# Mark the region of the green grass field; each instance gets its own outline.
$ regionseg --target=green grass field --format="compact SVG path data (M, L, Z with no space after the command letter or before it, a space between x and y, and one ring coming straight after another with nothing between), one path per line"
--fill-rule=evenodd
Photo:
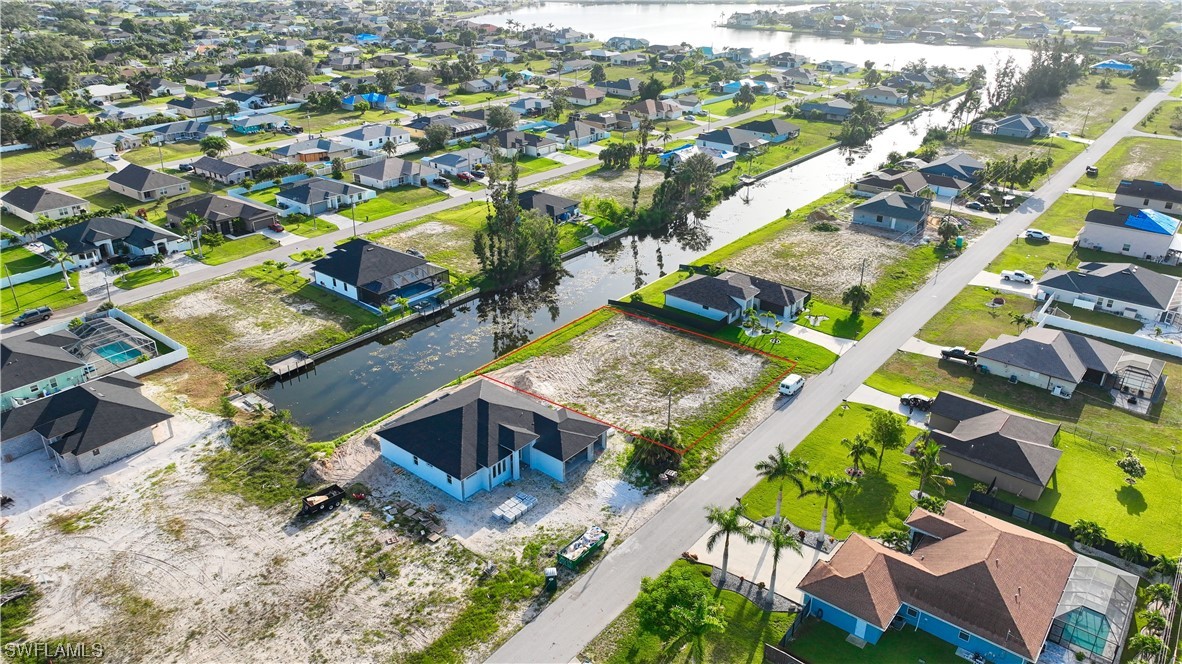
M428 215L412 221L366 235L367 238L399 250L413 248L424 253L428 260L449 269L454 280L474 277L479 273L480 267L473 250L473 238L476 232L486 222L487 212L484 202L474 202Z
M1088 75L1078 82L1070 86L1064 94L1052 103L1048 110L1049 120L1056 130L1066 130L1089 139L1097 138L1116 122L1148 92L1135 87L1131 78L1114 76L1109 79L1110 89L1100 89L1098 85L1102 79L1102 75Z
M447 195L429 188L404 185L394 189L377 192L377 197L356 206L355 213L358 222L369 221L380 219L425 205L447 199ZM353 213L348 210L342 210L341 214L351 217Z
M1182 101L1164 101L1152 111L1152 118L1148 117L1138 124L1137 129L1150 133L1177 136L1182 136Z
M152 267L125 274L115 279L112 283L117 287L128 290L142 287L150 284L172 279L180 274L173 269L167 268L160 269Z
M49 265L50 261L22 246L15 246L0 250L0 261L3 265L5 276L27 272Z
M1179 142L1165 138L1132 137L1122 139L1107 153L1096 162L1099 173L1097 177L1083 177L1075 185L1080 188L1112 192L1122 179L1146 179L1174 183L1182 181L1182 160L1179 156L1180 150Z
M943 346L963 346L976 350L985 340L1004 334L1016 335L1021 331L1010 319L1015 314L1030 315L1036 307L1035 301L1018 295L998 294L985 287L968 286L944 308L929 320L918 333L918 337L926 341ZM1003 298L1005 303L998 307L987 306L997 297Z
M219 265L280 246L278 242L260 234L256 234L233 240L229 240L217 247L202 246L204 256L199 260L208 265Z
M1072 238L1082 229L1086 215L1093 209L1113 210L1112 200L1104 197L1073 194L1064 194L1049 208L1041 214L1031 227L1054 235Z
M875 662L903 664L922 662L929 664L958 664L965 661L955 655L955 646L925 632L906 629L900 631L888 630L875 645L869 645L861 649L845 641L847 633L832 625L811 617L794 640L788 644L787 651L807 662L814 664L857 664L863 662Z
M844 512L838 515L831 501L826 529L829 535L840 539L855 531L868 536L874 536L888 530L899 529L915 505L908 492L918 488L918 481L901 463L907 458L902 450L887 450L880 470L876 459L868 461L865 476L858 480L857 486L843 496ZM809 472L825 474L834 473L844 476L844 470L851 465L841 441L868 431L874 407L850 403L848 411L839 407L803 440L791 454L809 462ZM823 500L813 496L799 498L790 493L787 489L782 513L794 526L817 531L820 527ZM778 485L761 481L744 495L743 502L748 516L755 520L774 515ZM919 429L908 426L906 436L907 442L920 433Z
M110 172L114 169L101 160L93 159L88 160L78 155L70 147L56 149L30 150L8 153L3 156L3 168L0 168L0 186L6 189L18 186L30 186Z
M773 144L739 159L734 168L716 178L719 183L733 183L743 174L753 175L757 174L811 153L835 142L831 135L834 130L834 125L821 122L793 119L790 121L801 127L800 136L778 144ZM770 118L778 116L766 115L760 118Z
M955 148L969 153L984 161L1008 159L1015 155L1021 160L1030 157L1050 156L1054 163L1048 173L1040 176L1023 188L1031 190L1037 189L1054 172L1084 151L1085 144L1058 137L1034 140L1030 140L993 136L971 133L967 138L951 144Z
M986 270L993 272L999 272L1003 270L1023 270L1038 278L1043 274L1045 268L1052 264L1055 269L1073 269L1083 262L1106 262L1131 263L1158 272L1174 276L1182 276L1182 266L1169 266L1121 255L1081 248L1074 250L1071 245L1018 238L990 263Z
M764 611L739 594L730 591L714 590L714 600L722 606L719 616L725 626L723 631L711 633L705 638L703 661L733 664L759 664L763 661L763 642L776 643L786 633L796 614ZM605 662L609 664L642 663L682 664L693 661L683 643L674 638L672 647L656 635L641 628L635 607L630 605L587 647L596 662ZM703 587L709 587L710 567L679 560L674 562L671 568L689 568L701 572Z
M853 317L851 310L838 306L829 304L813 297L809 302L808 315L815 316L824 316L828 318L815 325L810 323L807 316L803 315L796 320L796 324L823 332L832 336L849 339L861 339L879 324L882 319L868 314Z
M546 171L560 167L562 163L543 157L521 156L517 161L519 177L523 177L529 175Z
M91 204L91 211L102 209L109 209L119 205L124 206L129 214L134 214L142 209L147 213L147 221L157 224L163 224L167 210L167 201L142 202L110 190L105 179L69 186L63 188L67 193L87 199Z
M1142 418L1115 407L1107 393L1086 384L1081 385L1070 400L1051 395L1049 391L1022 384L1013 385L1002 378L977 374L965 365L898 351L865 382L870 386L894 395L919 392L932 395L939 390L950 390L1050 421L1062 422L1065 427L1079 430L1080 435L1105 445L1136 444L1163 451L1178 445L1176 432L1182 423L1182 364L1176 359L1162 358L1165 363L1166 398L1152 407L1148 417Z
M310 238L317 237L339 229L336 225L326 220L318 218L314 218L304 221L292 221L285 219L279 221L287 231L303 237Z
M8 288L0 289L0 321L7 323L24 310L44 306L56 310L87 302L87 298L78 287L79 275L75 272L70 274L71 290L66 290L61 274L54 274Z
M201 156L202 152L197 142L191 141L180 141L182 142L167 143L159 146L155 145L146 145L123 154L123 159L129 162L158 170L161 166L162 156L165 163L183 159L194 158Z

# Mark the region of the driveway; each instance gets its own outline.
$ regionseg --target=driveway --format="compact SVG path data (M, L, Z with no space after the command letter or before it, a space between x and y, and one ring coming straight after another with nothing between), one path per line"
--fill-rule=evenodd
M729 553L728 572L757 584L761 582L770 585L770 581L773 559L771 547L761 539L748 543L737 537L731 539ZM829 560L833 553L824 553L812 547L804 546L800 553L789 550L782 550L778 566L775 592L799 604L803 602L803 593L795 587L818 560ZM708 531L689 549L689 553L695 554L700 562L721 568L723 548L720 542L710 552L705 544L709 535ZM765 528L755 524L755 532L766 532ZM786 499L791 501L791 497L786 490Z
M910 425L922 428L926 427L927 413L904 406L900 402L899 397L887 393L863 384L858 386L846 399L851 402L868 405L902 415L908 418ZM926 394L926 396L936 396L933 394Z
M938 359L941 358L941 353L942 347L922 340L915 337L911 337L898 350L921 355Z
M305 238L286 230L279 232L272 230L268 228L260 230L260 234L270 239L277 241L281 246L285 246L299 242Z
M1032 284L1025 284L1017 282L1003 280L999 274L986 271L982 271L970 280L970 285L982 286L996 289L1000 291L1015 294L1022 295L1029 298L1033 298L1037 289L1037 281Z
M857 342L853 340L836 337L810 328L792 323L785 323L781 329L783 333L809 342L827 349L840 356L847 352L855 346Z
M573 164L580 163L586 160L588 158L565 153L560 151L547 155L548 158L563 164Z

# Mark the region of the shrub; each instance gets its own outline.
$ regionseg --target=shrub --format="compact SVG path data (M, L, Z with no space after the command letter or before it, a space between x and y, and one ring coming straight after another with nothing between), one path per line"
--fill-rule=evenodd
M231 418L237 414L238 410L230 401L227 397L222 397L219 402L218 412L222 417Z
M821 232L836 232L841 230L840 226L831 222L825 221L824 221L813 224L810 230Z

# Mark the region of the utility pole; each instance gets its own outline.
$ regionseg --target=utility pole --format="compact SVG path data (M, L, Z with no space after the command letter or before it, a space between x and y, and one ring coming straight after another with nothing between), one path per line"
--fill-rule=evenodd
M351 212L353 233L354 237L357 237L356 227L355 206L356 204L355 201L351 203Z
M15 290L15 286L11 279L12 274L10 270L8 270L9 284L15 306L19 310L20 306L19 301L17 294ZM0 270L6 269L6 266L0 265Z
M671 431L671 411L672 405L673 389L668 392L667 420L666 431Z
M862 262L860 279L859 286L862 287L864 283L864 276L866 264L866 258L864 258Z
M1091 107L1090 106L1086 109L1085 116L1081 129L1080 133L1080 137L1084 138L1085 133L1088 120L1090 116Z

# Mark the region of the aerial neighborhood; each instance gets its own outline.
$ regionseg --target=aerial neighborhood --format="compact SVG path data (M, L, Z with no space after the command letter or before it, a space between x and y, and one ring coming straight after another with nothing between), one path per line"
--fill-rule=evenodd
M1181 661L1182 438L1182 18L1175 3L1008 1L724 5L636 2L197 0L12 0L0 12L0 613L5 660L462 662L1166 664Z

